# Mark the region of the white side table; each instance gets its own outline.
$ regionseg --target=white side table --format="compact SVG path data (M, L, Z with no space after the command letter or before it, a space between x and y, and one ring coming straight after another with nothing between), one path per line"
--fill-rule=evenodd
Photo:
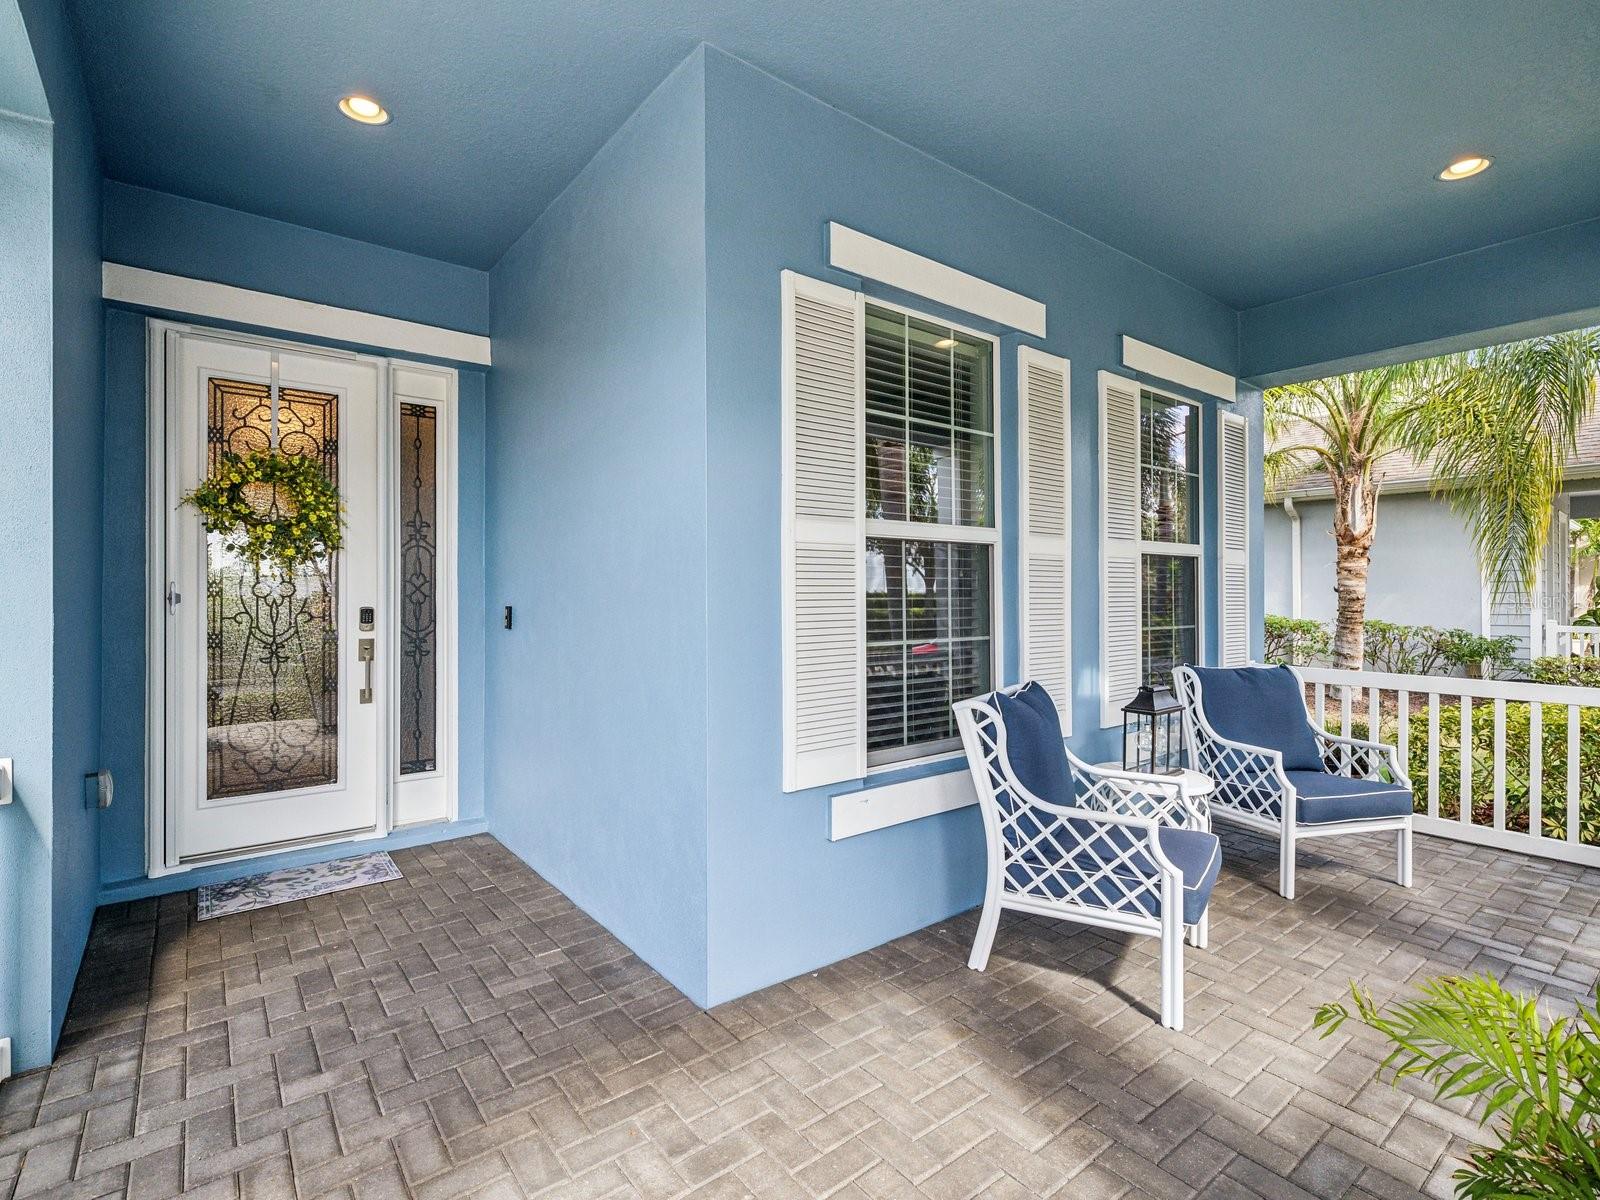
M1215 789L1215 779L1205 774L1185 767L1175 778L1181 776L1187 786L1188 794L1197 797L1209 796ZM1125 769L1119 761L1094 764L1100 768L1120 771Z

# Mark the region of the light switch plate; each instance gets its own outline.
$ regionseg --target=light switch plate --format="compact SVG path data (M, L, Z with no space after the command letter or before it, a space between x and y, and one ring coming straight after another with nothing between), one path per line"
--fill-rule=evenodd
M11 804L13 797L13 760L9 758L0 758L0 805Z
M11 1064L11 1041L10 1037L0 1038L0 1082L10 1077L12 1069Z

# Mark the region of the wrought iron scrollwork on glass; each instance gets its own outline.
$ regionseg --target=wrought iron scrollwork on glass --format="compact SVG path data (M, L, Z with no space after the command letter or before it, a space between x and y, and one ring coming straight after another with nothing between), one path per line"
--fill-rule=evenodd
M400 774L431 772L437 768L437 646L438 624L437 595L437 411L430 405L406 403L400 409L399 523L400 589L399 635Z
M207 796L220 799L334 783L338 777L338 588L336 559L310 562L288 574L275 565L247 562L224 548L220 535L207 537ZM208 386L208 470L215 469L223 453L246 454L277 446L282 453L315 457L337 484L338 418L336 395L284 387L275 401L267 384L213 378Z

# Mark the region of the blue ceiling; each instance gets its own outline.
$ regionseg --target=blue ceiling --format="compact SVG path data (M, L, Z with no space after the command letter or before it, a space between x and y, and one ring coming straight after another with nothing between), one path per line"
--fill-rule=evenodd
M676 63L703 40L719 46L999 188L1235 306L1250 307L1600 214L1600 9L1594 0L1006 0L876 0L592 0L568 4L517 0L272 0L250 3L155 0L72 0L108 176L474 267L489 267ZM377 94L396 114L387 128L361 128L336 113L335 99L353 89ZM1447 187L1432 174L1468 150L1497 156L1486 176Z

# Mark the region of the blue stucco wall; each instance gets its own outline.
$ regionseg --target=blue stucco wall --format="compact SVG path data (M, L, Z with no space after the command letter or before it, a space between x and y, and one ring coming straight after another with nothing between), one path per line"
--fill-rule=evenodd
M52 557L52 363L51 126L44 120L0 114L0 385L6 418L0 424L0 505L0 594L5 596L5 619L0 622L0 663L4 663L5 683L0 689L0 725L15 772L13 804L0 808L0 1029L14 1037L13 1052L19 1069L44 1063L53 1043L51 992L52 828L53 596Z
M100 166L74 39L61 7L50 2L26 6L29 34L52 114L53 366L52 510L54 805L52 848L52 1037L60 1032L97 900L97 812L83 804L83 775L99 767L99 650L101 570L102 346L100 287Z
M1131 334L1228 372L1235 367L1237 322L1231 309L725 54L707 52L706 89L710 634L708 816L709 997L717 1002L863 949L971 906L981 897L981 828L975 808L927 818L834 844L828 841L828 796L840 787L787 795L781 792L779 533L779 271L788 268L881 295L881 289L825 267L824 226L832 219L1046 302L1050 334L1028 342L1071 359L1073 388L1075 729L1078 751L1102 758L1110 746L1098 727L1098 591L1096 489L1097 371L1119 367L1119 334ZM1001 332L1005 675L1014 679L1017 667L1015 351L1020 337Z
M1270 384L1333 374L1600 323L1600 218L1540 233L1246 311L1240 314L1241 376Z
M488 273L170 194L108 181L104 190L104 252L107 261L474 333L488 331Z
M495 365L488 390L488 607L515 606L514 629L489 628L485 709L491 825L495 835L688 995L705 999L706 505L704 146L702 57L697 52L664 81L491 272Z

